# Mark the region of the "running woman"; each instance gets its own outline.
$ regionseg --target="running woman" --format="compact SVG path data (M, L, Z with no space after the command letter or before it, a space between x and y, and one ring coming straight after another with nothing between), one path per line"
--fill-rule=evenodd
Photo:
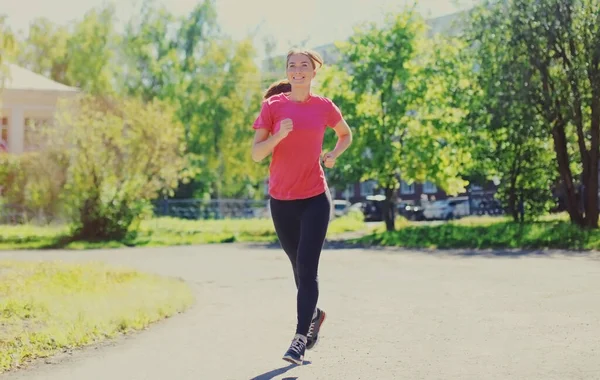
M321 163L328 168L333 168L337 159L352 143L352 134L338 107L329 99L315 94L311 90L311 84L323 62L319 54L311 50L291 49L286 58L287 79L275 83L266 91L260 113L253 125L255 132L251 156L256 163L272 154L270 165L269 188L271 215L280 244L290 260L297 289L297 323L295 335L289 348L282 359L298 365L303 364L305 351L312 348L318 341L319 331L326 316L325 312L317 307L319 293L318 282L318 268L320 256L329 224L332 200ZM324 135L327 127L333 128L337 136L337 144L333 150L323 155L322 150Z

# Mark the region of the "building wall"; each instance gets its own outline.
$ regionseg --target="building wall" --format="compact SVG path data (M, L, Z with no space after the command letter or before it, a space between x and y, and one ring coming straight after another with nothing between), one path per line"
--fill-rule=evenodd
M13 154L19 154L36 148L37 144L32 138L30 122L40 125L46 123L51 123L54 118L59 100L68 97L75 95L75 93L52 91L18 90L5 90L0 97L0 118L2 127L0 145L5 147L4 150Z
M0 116L0 153L7 152L8 152L8 118L1 115Z

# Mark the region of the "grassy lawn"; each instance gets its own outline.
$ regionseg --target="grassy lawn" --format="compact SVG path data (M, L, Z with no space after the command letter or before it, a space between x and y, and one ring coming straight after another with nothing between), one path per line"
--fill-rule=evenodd
M397 221L396 225L397 231L385 232L383 226L379 227L374 233L357 239L353 239L352 242L369 245L394 246L412 248L473 248L486 249L490 248L559 249L594 250L600 249L600 230L582 230L571 224L565 214L547 216L536 222L520 224L512 222L509 218L501 217L470 217L446 223L430 225L402 220Z
M49 356L66 349L84 346L124 333L145 328L149 324L184 310L194 302L190 289L181 281L126 270L114 269L101 264L73 265L58 263L29 263L0 261L0 373L21 366L29 360Z
M29 225L23 226L0 226L0 249L27 249L50 248L84 249L93 248L113 248L125 246L166 246L234 242L267 242L276 241L276 237L271 219L225 220L187 220L172 218L157 218L142 222L138 236L133 240L96 243L82 242L73 242L68 239L68 228L64 226L54 227L42 227ZM361 215L354 214L334 219L331 223L328 236L331 237L341 233L364 230L366 226Z
M398 246L412 248L514 248L537 249L549 248L562 249L600 249L600 231L584 231L570 224L566 214L545 216L541 221L522 224L513 223L510 218L504 217L475 216L438 224L426 224L419 222L412 222L399 218L396 223L396 232L386 232L383 222L372 233L359 238L349 239L348 243L358 243L364 245ZM241 242L273 242L277 240L271 219L225 220L187 220L171 218L157 218L143 222L138 235L135 239L127 241L116 241L97 243L69 241L67 227L11 226L0 226L0 249L66 248L71 249L112 248L127 246L169 246L214 243ZM354 214L336 219L330 225L328 238L347 232L360 231L367 233L367 227L360 215Z

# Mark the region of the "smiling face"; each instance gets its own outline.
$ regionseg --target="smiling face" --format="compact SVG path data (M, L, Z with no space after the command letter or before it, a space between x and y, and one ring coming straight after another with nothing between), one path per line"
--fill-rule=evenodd
M312 80L316 74L316 70L314 64L310 58L310 57L304 54L299 53L290 55L287 62L287 78L292 85L301 87L310 86Z

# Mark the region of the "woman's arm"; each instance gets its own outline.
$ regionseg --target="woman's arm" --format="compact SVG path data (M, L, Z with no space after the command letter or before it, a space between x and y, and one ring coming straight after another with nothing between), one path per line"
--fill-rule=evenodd
M268 129L262 128L256 130L255 136L252 149L252 158L255 162L259 162L271 154L275 146L293 130L293 123L291 119L285 119L281 121L280 128L277 132L269 137L270 132Z
M352 132L345 119L341 119L339 123L333 128L336 133L338 140L336 146L332 152L336 156L334 157L339 157L351 144L353 139Z
M351 144L353 138L351 130L348 125L346 121L342 118L333 129L338 137L337 143L334 149L323 156L325 166L329 168L333 167L335 163L336 158L340 156Z
M270 132L266 129L257 129L255 133L252 149L252 158L255 162L259 162L271 154L274 148L280 141L275 135L270 135Z

